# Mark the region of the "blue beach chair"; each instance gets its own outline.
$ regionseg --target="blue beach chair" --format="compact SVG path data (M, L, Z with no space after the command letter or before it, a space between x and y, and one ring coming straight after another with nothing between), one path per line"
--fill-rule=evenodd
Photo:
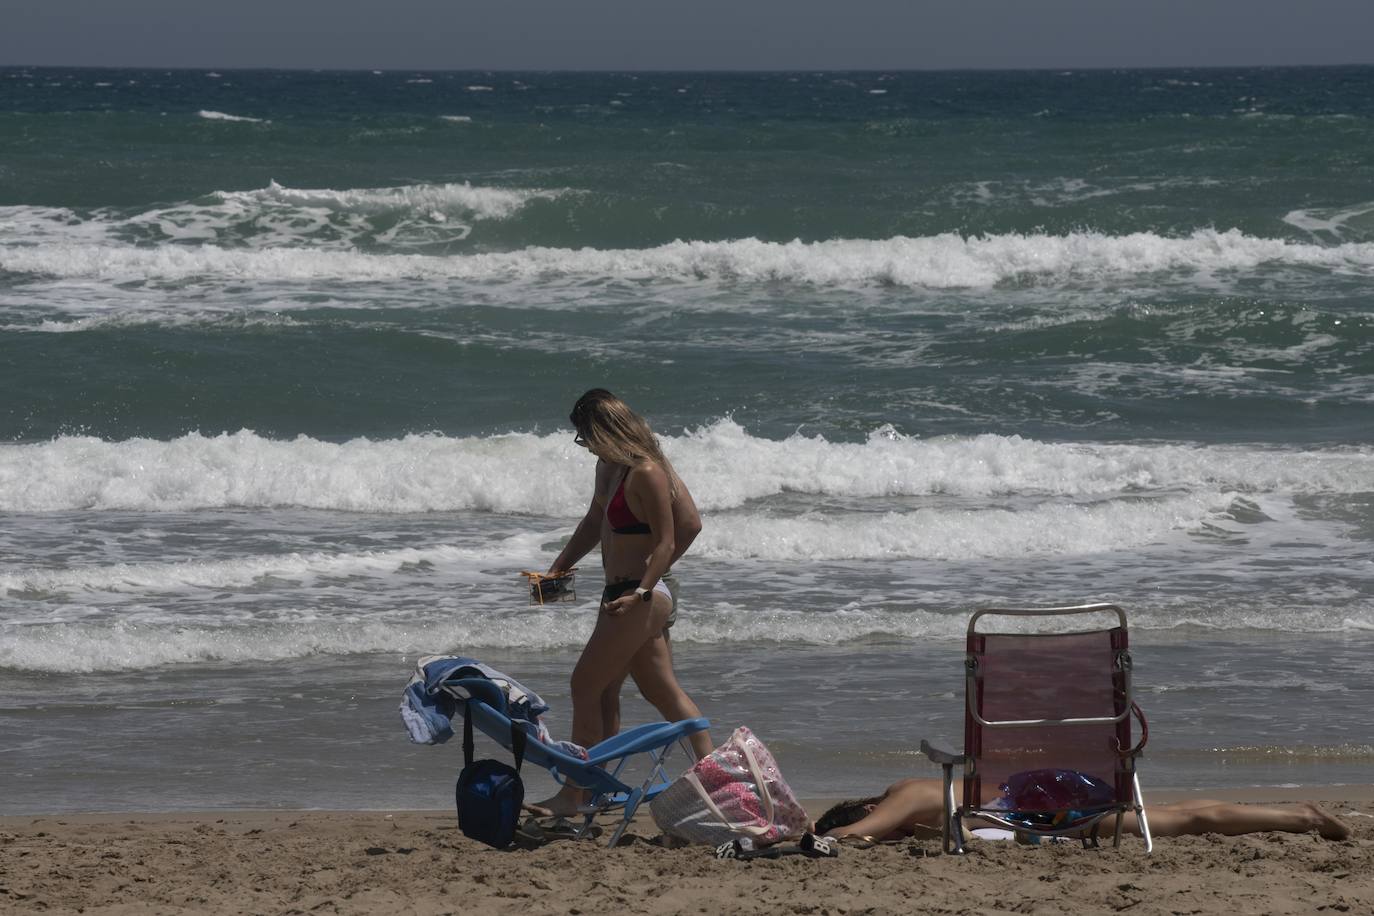
M420 664L424 679L417 678L407 689L408 719L414 718L418 709L432 724L433 737L425 743L440 743L452 733L447 724L454 714L471 714L474 727L508 750L512 750L512 722L523 724L527 735L523 761L546 769L559 785L570 783L590 791L589 801L578 810L584 816L576 836L586 836L597 815L619 810L623 813L607 845L616 846L640 804L653 798L673 781L665 769L666 759L674 746L681 745L691 761L691 750L686 737L709 728L708 718L644 724L631 728L588 748L586 760L548 740L537 724L537 717L549 707L513 680L486 676L491 670L478 671L469 659L447 659ZM622 780L621 773L635 757L648 766L648 776L637 786Z

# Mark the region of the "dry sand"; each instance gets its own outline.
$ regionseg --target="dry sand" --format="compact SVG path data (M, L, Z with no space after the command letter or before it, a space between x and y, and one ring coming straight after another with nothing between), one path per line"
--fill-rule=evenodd
M559 841L536 849L498 852L463 838L450 812L249 812L153 815L97 815L0 818L0 912L112 914L203 913L227 914L398 913L433 914L766 913L770 914L987 913L1277 914L1374 912L1374 793L1364 786L1314 793L1355 829L1351 840L1331 843L1312 835L1262 834L1236 838L1214 836L1159 839L1151 856L1132 838L1120 849L1085 850L1077 845L1022 847L1006 842L980 842L964 857L940 855L938 842L912 841L869 849L843 848L839 859L715 860L705 848L666 849L651 843L652 821L637 821L629 844L612 850L591 841ZM1270 792L1264 798L1277 801L1296 793ZM1155 802L1189 793L1156 793Z

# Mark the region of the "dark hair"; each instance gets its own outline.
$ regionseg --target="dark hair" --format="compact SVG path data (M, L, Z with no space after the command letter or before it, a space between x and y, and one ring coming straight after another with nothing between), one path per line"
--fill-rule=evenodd
M587 429L591 421L591 415L600 404L620 400L608 390L603 388L594 388L587 391L579 397L573 407L569 418L573 426L581 432Z
M843 827L858 822L869 814L869 806L877 804L880 800L877 796L863 799L842 801L827 810L815 824L815 832L819 835L824 836L837 827Z

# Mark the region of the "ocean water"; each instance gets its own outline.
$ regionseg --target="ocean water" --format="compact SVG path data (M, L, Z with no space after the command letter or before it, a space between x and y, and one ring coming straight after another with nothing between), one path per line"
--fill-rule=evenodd
M1152 726L1141 773L1148 788L1374 782L1374 68L986 73L601 74L72 70L0 70L0 814L240 807L446 807L462 751L408 745L395 706L417 656L461 651L518 675L550 700L554 732L568 728L567 677L595 618L596 558L583 563L582 602L530 608L516 571L547 566L588 503L593 459L573 443L565 415L583 389L608 386L649 417L705 515L705 530L678 568L685 589L674 641L680 677L722 736L741 723L763 736L802 795L875 791L899 776L938 774L915 750L923 737L952 748L961 740L962 632L974 607L1116 601L1130 613L1138 695ZM627 689L626 722L654 715Z

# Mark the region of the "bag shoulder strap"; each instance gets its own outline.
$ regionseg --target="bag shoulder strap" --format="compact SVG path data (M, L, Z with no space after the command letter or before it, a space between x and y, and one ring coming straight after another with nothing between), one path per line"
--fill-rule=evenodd
M511 741L514 758L515 768L517 772L521 769L526 748L527 734L524 725L524 720L511 719Z
M747 740L741 740L737 744L747 761L758 788L758 792L764 806L764 815L770 824L775 823L775 812L773 799L763 770L749 746Z
M527 741L527 734L524 727L524 720L510 719L511 737L511 747L517 772L521 769L525 753ZM469 698L464 701L464 732L463 739L464 767L472 766L475 749L472 719L472 708L473 700Z
M474 744L472 718L472 701L470 697L464 701L464 732L463 741L464 763L465 768L472 765L474 754Z

